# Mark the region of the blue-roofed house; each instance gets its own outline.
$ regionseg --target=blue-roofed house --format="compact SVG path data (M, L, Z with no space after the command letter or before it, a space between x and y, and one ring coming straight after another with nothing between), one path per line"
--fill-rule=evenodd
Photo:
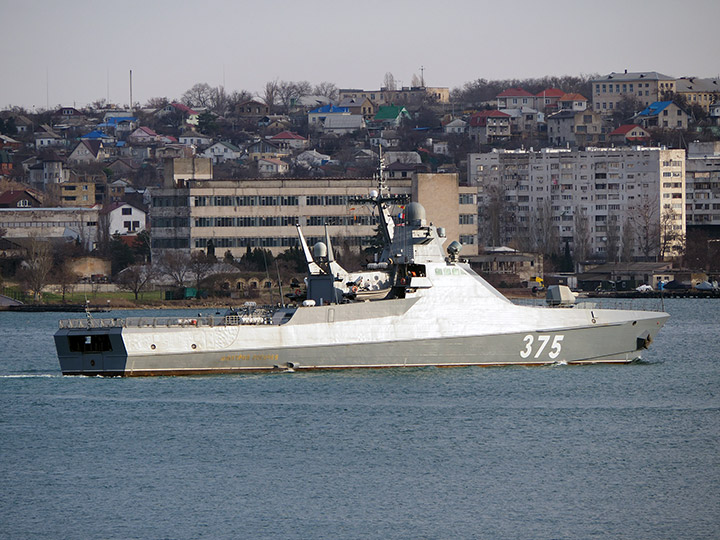
M115 141L115 138L106 134L101 131L96 129L80 137L81 140L100 141L106 143Z
M654 102L634 116L633 122L642 126L645 128L656 127L667 129L687 129L687 114L672 101L662 101L660 102Z
M97 128L106 132L113 133L117 136L121 136L130 133L138 127L138 118L134 117L107 117L104 122L97 125Z
M339 107L330 104L312 110L308 112L308 126L312 129L321 129L327 117L331 115L349 116L351 113L348 107Z

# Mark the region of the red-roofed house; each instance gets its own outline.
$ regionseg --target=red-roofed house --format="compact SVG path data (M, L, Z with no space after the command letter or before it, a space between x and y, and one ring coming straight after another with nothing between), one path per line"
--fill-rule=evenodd
M20 208L41 207L42 203L39 197L29 190L9 190L0 194L0 208Z
M526 107L535 108L535 96L529 92L519 88L512 88L501 92L497 97L497 109L506 109Z
M565 95L565 92L556 88L548 88L536 94L536 109L544 112L551 113L556 111L558 107L557 104L561 97Z
M304 137L296 133L288 131L283 131L269 139L272 143L277 145L280 149L304 149L308 147L308 140Z
M558 103L560 110L564 110L583 111L587 110L588 99L578 93L570 93L562 96Z
M511 118L508 114L495 110L489 110L476 113L471 116L469 123L468 131L471 139L476 140L482 144L486 144L495 141L508 139L511 135Z
M187 106L181 103L173 102L158 110L155 114L159 116L164 116L170 114L177 114L181 115L185 123L197 126L199 113Z
M152 143L157 141L158 135L155 131L148 127L143 126L139 127L130 134L127 141L134 143Z
M617 128L609 134L610 141L616 143L640 143L650 141L650 133L640 126L633 124L626 124Z

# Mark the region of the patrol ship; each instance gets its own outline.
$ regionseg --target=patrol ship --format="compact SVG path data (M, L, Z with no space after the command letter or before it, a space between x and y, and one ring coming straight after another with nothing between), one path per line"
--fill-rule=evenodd
M424 208L418 202L406 205L404 221L396 225L390 213L393 203L381 184L363 201L376 207L386 245L379 259L360 272L348 272L335 260L327 228L324 241L309 248L299 227L297 232L309 268L303 292L299 291L292 305L263 308L248 304L223 316L62 320L54 337L63 375L139 376L298 371L314 369L479 366L608 363L625 363L639 359L670 315L660 312L603 309L575 304L567 287L554 288L549 296L551 307L514 305L477 274L460 257L461 244L453 240L444 251L445 230L427 222Z

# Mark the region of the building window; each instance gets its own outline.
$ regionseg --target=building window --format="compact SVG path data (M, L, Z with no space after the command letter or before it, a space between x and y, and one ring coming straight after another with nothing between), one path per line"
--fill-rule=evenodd
M132 215L132 208L122 208L122 215Z

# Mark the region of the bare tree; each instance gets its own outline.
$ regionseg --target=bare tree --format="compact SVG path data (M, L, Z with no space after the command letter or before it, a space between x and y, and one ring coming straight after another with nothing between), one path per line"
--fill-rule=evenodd
M298 96L300 97L309 95L313 93L313 87L310 82L306 81L296 81L295 84Z
M228 109L229 105L229 101L228 96L223 86L219 86L212 89L209 101L209 107L212 111L218 115L224 115Z
M148 287L157 274L155 268L151 265L133 265L126 268L119 273L114 280L117 287L123 290L127 290L133 292L136 300L138 300L139 293Z
M197 83L183 94L181 100L185 104L189 106L206 107L210 107L215 90L208 83Z
M146 103L146 107L152 109L161 109L168 105L171 102L165 97L153 97L148 99Z
M194 276L196 289L199 290L202 282L211 272L214 264L216 260L214 256L210 256L203 251L194 251L190 258L190 273Z
M250 92L243 90L238 91L234 91L230 94L227 97L228 106L229 110L234 111L238 105L247 101L251 100L253 96Z
M640 197L639 201L635 208L635 215L633 220L635 224L635 230L637 237L639 250L646 260L655 257L659 246L659 237L660 233L659 229L658 202L656 197L644 195Z
M396 90L396 84L395 79L392 73L391 72L387 72L384 77L383 82L383 88L387 90L392 91Z
M504 224L507 218L507 206L505 196L506 192L504 187L501 184L485 185L483 202L479 207L480 214L479 233L485 245L492 246L498 246L502 245L504 238Z
M272 112L275 106L276 102L278 98L278 92L279 84L277 78L276 80L267 82L265 86L263 95L263 99L270 110Z
M19 280L24 284L26 288L32 291L35 302L40 298L42 290L49 282L49 278L53 265L53 258L51 252L51 248L49 243L36 237L31 237L29 244L27 257L23 263L23 267L19 270L18 275Z
M559 250L559 239L558 228L555 224L552 207L551 197L546 197L542 203L537 207L537 216L535 229L538 233L538 248L542 253L547 255L558 254Z
M580 208L575 214L574 218L575 226L574 249L574 257L576 261L585 261L589 255L590 245L590 232L589 221L584 209Z
M64 303L66 299L66 294L72 292L77 281L78 281L79 277L77 273L73 272L70 266L70 261L67 261L56 268L53 274L55 283L60 287L62 298L62 302Z
M289 111L297 99L303 96L306 96L312 92L312 87L309 82L305 81L296 82L288 81L279 81L277 88L277 94L285 112Z
M184 287L190 270L190 256L184 252L176 250L166 250L164 254L160 257L159 266L162 273L172 279L177 287Z
M419 78L417 74L413 74L411 80L411 86L416 88L422 86L420 76Z
M635 233L632 220L628 216L625 220L623 225L620 258L621 262L632 262L634 257L635 245Z
M620 229L618 223L618 215L609 210L607 217L605 239L607 262L617 262L618 258L618 252L620 245Z
M338 97L338 90L335 84L330 82L321 82L315 86L312 93L316 95L322 96L326 97L331 100L336 100Z
M666 207L661 214L659 227L660 235L659 258L664 261L665 256L671 254L675 255L682 251L684 240L683 235L679 231L680 226L676 224L678 218L676 212L670 207Z
M101 110L106 108L108 104L106 99L105 98L101 98L91 102L90 107L93 110L97 110L95 111Z

